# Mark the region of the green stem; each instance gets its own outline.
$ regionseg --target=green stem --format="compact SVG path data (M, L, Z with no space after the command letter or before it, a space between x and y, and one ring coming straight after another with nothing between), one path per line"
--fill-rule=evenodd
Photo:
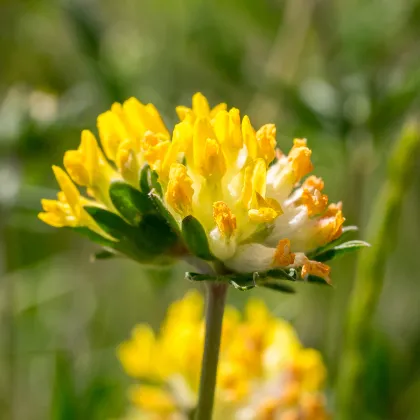
M196 409L195 420L211 420L214 401L219 354L221 337L223 317L228 284L206 282L206 328L204 350L202 365L198 403Z
M386 265L388 258L397 239L398 229L398 221L404 200L405 195L409 189L413 168L420 151L420 130L417 124L409 124L404 129L396 144L390 160L388 177L376 201L368 227L367 239L373 246L360 254L356 277L349 303L344 348L342 354L338 380L337 399L337 420L352 420L365 413L366 403L363 399L363 389L367 348L371 342L372 336L372 318L375 312L383 286Z

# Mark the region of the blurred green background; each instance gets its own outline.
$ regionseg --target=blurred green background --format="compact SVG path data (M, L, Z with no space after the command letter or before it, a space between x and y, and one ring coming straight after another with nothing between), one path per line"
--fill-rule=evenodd
M189 105L193 92L202 91L213 104L223 101L249 114L255 126L268 122L276 122L279 146L287 151L294 136L308 137L317 174L326 180L326 190L332 201L343 200L347 223L360 225L362 240L370 219L375 219L371 206L386 177L387 161L405 120L420 115L420 0L217 0L209 1L187 0L105 1L0 0L0 420L100 420L120 417L128 406L125 392L130 380L123 374L115 355L116 345L127 337L135 322L148 321L157 328L168 304L191 286L182 279L186 266L154 271L126 261L89 262L95 247L73 233L43 225L36 217L42 197L54 197L56 187L50 165L60 163L65 150L78 146L80 129L95 128L96 117L113 103L134 95L144 102L154 102L170 127L176 120L174 105ZM385 269L385 282L375 314L361 393L365 402L362 419L420 420L420 290L419 285L420 163L411 170L412 185L404 192L401 213L388 227L397 231ZM329 372L328 390L333 408L335 384L341 359L346 309L356 269L356 257L350 256L333 263L334 290L302 285L297 296L287 296L268 291L230 291L228 301L240 307L250 295L263 296L272 312L293 322L304 344L322 350Z

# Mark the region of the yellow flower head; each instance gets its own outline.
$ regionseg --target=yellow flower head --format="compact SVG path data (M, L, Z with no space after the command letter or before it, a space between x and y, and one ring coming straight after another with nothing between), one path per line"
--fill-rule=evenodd
M286 419L303 414L307 420L329 420L322 390L326 374L326 370L319 352L302 346L290 324L273 316L261 300L249 300L243 317L235 308L227 307L223 326L214 420L247 418L254 420ZM138 416L168 420L174 419L185 420L196 404L203 340L204 321L202 315L203 304L199 293L190 292L182 299L172 304L159 334L155 336L147 325L135 326L131 338L118 347L118 356L126 373L137 380L137 384L130 388L129 396Z
M323 193L324 181L312 175L304 179L312 170L311 155L306 139L294 139L292 148L287 155L276 149L276 128L274 124L266 124L255 130L248 115L242 116L237 108L228 109L223 103L211 108L207 100L200 92L193 96L191 108L180 106L176 110L181 121L175 126L171 135L155 107L132 98L121 104L115 103L97 119L100 146L91 131L83 130L79 149L65 152L64 165L68 174L55 166L55 172L62 191L58 201L44 200L40 219L54 227L85 227L106 238L114 238L113 251L125 254L140 261L154 262L161 254L172 260L183 257L198 267L207 264L206 272L215 272L222 267L223 273L259 273L260 285L268 272L287 270L281 275L297 280L311 280L314 275L329 281L328 271L309 269L308 261L325 261L327 248L337 245L343 231L344 218L340 204L329 204L327 195ZM73 182L85 189L91 200L84 199Z

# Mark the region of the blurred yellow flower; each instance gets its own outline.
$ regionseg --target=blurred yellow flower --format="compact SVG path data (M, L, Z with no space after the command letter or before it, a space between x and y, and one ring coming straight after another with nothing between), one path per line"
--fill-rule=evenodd
M246 273L288 270L294 280L306 280L314 276L330 281L326 258L317 258L316 250L323 249L341 236L344 220L341 204L329 204L322 179L312 176L302 180L313 168L310 150L305 139L295 139L288 155L276 149L276 127L269 123L255 131L248 116L241 117L238 109L221 104L211 109L207 100L200 92L193 96L191 108L180 106L176 110L181 120L170 134L156 108L151 104L144 105L133 97L121 104L117 103L98 117L99 145L93 133L83 130L79 149L65 152L64 165L69 176L56 166L53 171L62 190L57 200L43 200L40 219L55 227L87 228L82 233L96 232L96 237L90 237L101 244L101 236L107 239L106 246L116 253L123 253L142 262L153 263L163 254L172 261L183 257L198 268L203 266L199 259L207 261L207 272ZM73 182L84 188L91 199L84 198ZM165 241L169 231L171 241Z
M227 307L223 325L219 369L218 373L214 419L263 420L326 420L330 418L326 410L325 398L322 391L326 372L321 356L316 350L304 348L299 341L291 325L271 315L262 301L250 300L246 306L244 318L234 307ZM127 419L186 420L196 405L204 329L202 297L194 291L172 304L159 334L155 335L149 325L139 325L134 328L130 339L119 346L117 353L125 371L139 382L130 389L129 394L133 407Z

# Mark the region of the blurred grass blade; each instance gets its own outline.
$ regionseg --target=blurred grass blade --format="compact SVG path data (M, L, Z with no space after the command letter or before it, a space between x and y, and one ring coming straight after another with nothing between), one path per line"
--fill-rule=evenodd
M366 362L366 350L371 338L371 325L382 290L387 262L398 236L398 222L406 194L410 186L414 166L420 156L420 126L415 122L406 124L400 136L391 155L387 179L375 203L368 228L368 234L367 239L373 246L360 254L355 282L349 304L345 340L338 380L338 420L352 420L362 417L368 410L369 402L364 400L362 390L366 380L365 374Z
M55 355L54 382L53 383L51 409L51 420L73 420L78 418L76 410L78 403L75 392L75 383L73 373L73 363L68 353L64 351L57 351Z

